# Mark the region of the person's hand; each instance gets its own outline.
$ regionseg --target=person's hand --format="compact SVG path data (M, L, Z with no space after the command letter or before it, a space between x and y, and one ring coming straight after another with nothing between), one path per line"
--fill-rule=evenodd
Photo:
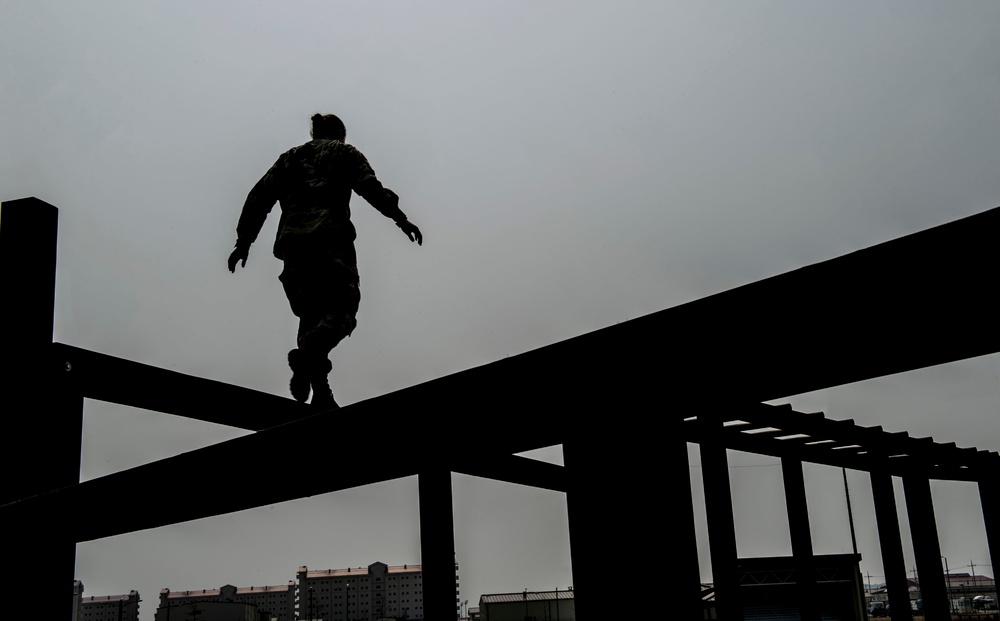
M411 241L416 241L418 245L422 245L422 235L418 227L408 220L395 223L404 232Z
M228 264L229 271L234 273L237 263L241 262L243 267L245 267L249 251L249 247L242 247L237 245L229 257Z

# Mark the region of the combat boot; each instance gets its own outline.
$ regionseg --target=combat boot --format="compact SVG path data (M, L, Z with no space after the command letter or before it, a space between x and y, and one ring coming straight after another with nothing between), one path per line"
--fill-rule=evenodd
M309 398L310 392L310 377L313 375L309 358L306 351L298 349L293 349L288 354L288 363L293 373L289 385L291 394L295 400L304 403Z
M328 375L332 369L332 363L328 360L323 360L317 367L317 369L311 379L312 397L311 405L316 409L320 411L325 411L335 409L340 409L334 398L328 379Z

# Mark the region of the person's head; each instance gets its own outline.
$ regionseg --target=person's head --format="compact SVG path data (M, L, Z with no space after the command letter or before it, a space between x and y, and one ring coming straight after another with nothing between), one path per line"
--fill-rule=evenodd
M311 117L312 124L311 135L314 139L330 139L344 141L346 137L346 129L344 124L338 116L331 114L322 115L317 113Z

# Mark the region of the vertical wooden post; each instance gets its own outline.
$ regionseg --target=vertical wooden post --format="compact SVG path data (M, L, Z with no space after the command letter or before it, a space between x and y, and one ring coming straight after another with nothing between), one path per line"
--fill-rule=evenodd
M608 553L608 532L600 522L612 500L607 478L602 478L598 464L601 446L588 435L578 430L563 445L564 462L568 477L568 490L566 494L568 531L574 590L575 615L579 621L592 621L603 618L610 613L610 603L602 590L601 568L613 559Z
M439 467L419 473L418 479L420 534L424 613L424 621L454 621L457 615L454 522L451 473L447 468Z
M657 477L662 483L662 493L669 506L669 521L667 515L649 515L645 525L655 532L656 524L671 523L669 533L657 535L666 542L660 551L663 558L674 558L677 575L671 577L676 587L676 602L669 607L680 619L703 619L703 606L701 596L701 581L688 453L688 447L683 434L683 420L677 415L667 417L667 430L662 435L663 448L658 451L650 446L649 455L663 461L662 471Z
M612 588L608 580L609 572L644 574L657 559L671 558L673 570L662 578L672 585L669 607L650 612L694 619L701 619L700 581L687 449L678 412L658 417L668 425L663 434L640 434L610 425L598 429L582 424L563 445L564 461L568 477L567 514L574 589L575 618L581 621L595 621L630 615L642 605L641 588L633 592ZM634 410L649 409L649 403L619 401L602 405L609 411L625 408ZM669 499L669 512L665 513L658 505L661 498Z
M926 621L951 621L951 605L945 583L941 553L929 481L926 477L915 474L903 476L904 491L914 553L918 574L920 579L921 593Z
M77 392L69 389L65 372L51 359L57 246L58 209L34 197L2 202L0 209L0 296L3 301L0 325L0 348L4 361L6 389L0 395L4 416L5 436L13 450L0 451L0 471L4 476L0 491L0 505L79 482L82 423L82 399ZM75 542L65 536L59 526L61 520L72 519L70 515L57 516L31 516L20 524L4 524L6 535L0 544L0 557L4 558L2 575L5 582L23 581L25 576L47 576L55 593L65 592L65 613L70 614L70 599L75 563ZM55 528L45 528L44 523L56 524Z
M784 456L781 462L787 513L790 533L793 561L797 575L796 592L802 621L820 621L819 599L816 594L816 575L802 464L800 460Z
M726 448L720 444L705 442L700 447L706 504L706 520L708 525L713 578L715 586L717 615L719 619L743 621L743 608L738 575L738 559L731 489ZM717 424L721 436L721 423Z
M896 506L892 477L886 470L872 470L870 476L885 582L889 598L889 604L894 617L899 616L902 621L911 621L912 617L910 605L905 563L902 547L902 538Z
M984 520L985 530L992 564L995 569L1000 563L1000 457L995 453L988 453L984 451L979 453L979 476L978 485Z

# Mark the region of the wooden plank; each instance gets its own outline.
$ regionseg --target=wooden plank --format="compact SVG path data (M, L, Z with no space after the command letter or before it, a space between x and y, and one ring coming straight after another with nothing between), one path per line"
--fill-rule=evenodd
M65 369L83 397L255 431L264 429L316 414L309 406L285 397L185 374L58 343L52 346L52 363L57 367Z

